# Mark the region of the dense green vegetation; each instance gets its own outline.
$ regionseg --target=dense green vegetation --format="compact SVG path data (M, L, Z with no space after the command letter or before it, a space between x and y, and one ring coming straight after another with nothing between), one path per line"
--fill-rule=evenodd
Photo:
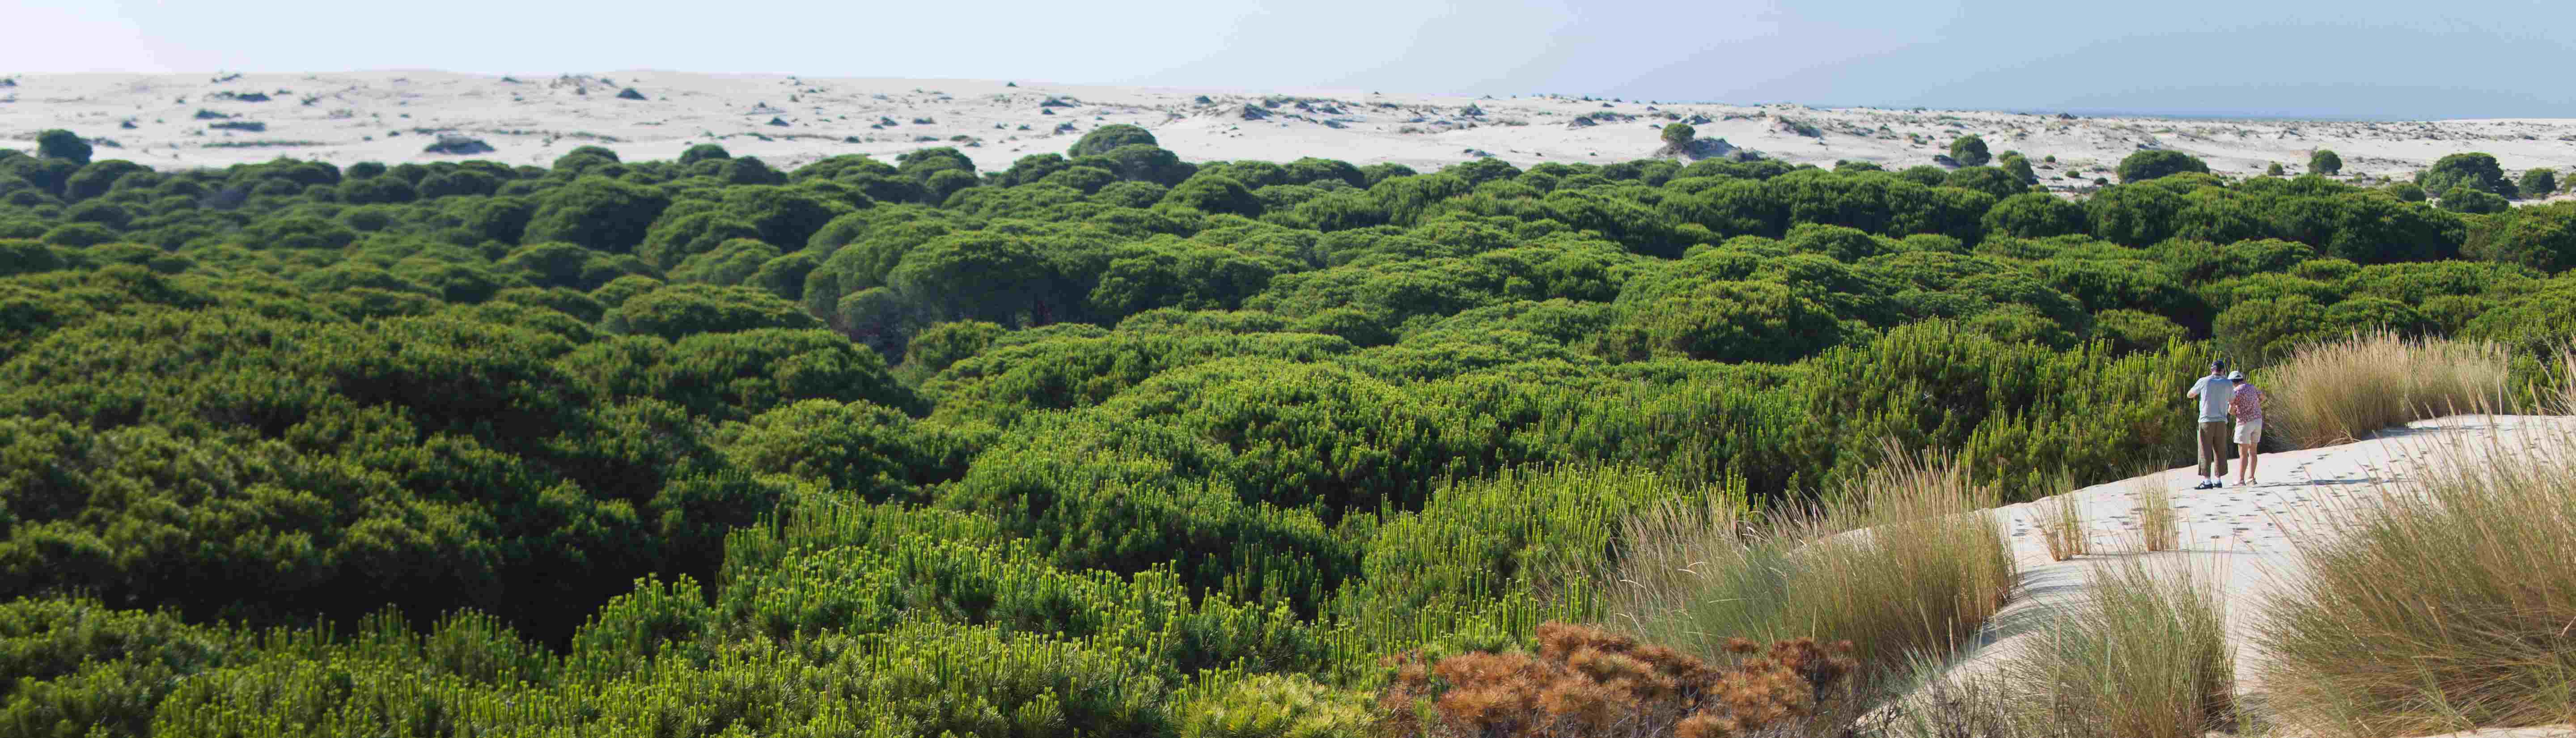
M2020 498L2190 458L2181 386L2216 352L2256 365L2306 342L2369 329L2507 341L2531 374L2550 341L2576 328L2576 205L2459 213L2312 176L2227 182L2163 151L2121 165L2123 183L2076 202L2028 190L2026 166L1827 171L1763 160L1515 166L1488 158L1433 173L1328 160L1184 162L1134 126L1105 126L1072 148L983 173L957 148L828 159L788 171L702 144L675 161L631 162L586 146L541 169L484 162L335 166L288 160L216 170L152 171L49 133L35 154L0 151L0 687L0 731L13 735L562 734L1175 735L1346 732L1387 677L1381 656L1526 641L1540 622L1603 616L1579 570L1602 562L1631 511L1681 497L1759 504L1834 490L1870 472L1885 446L1952 449L1977 480ZM2466 164L2425 183L2480 191L2503 178Z

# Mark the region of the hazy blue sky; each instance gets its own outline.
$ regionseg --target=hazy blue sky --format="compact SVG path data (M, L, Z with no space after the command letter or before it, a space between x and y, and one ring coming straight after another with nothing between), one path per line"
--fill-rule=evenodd
M1316 87L1489 94L1552 92L1672 100L2227 114L2392 117L2576 116L2576 86L2565 82L2576 63L2576 2L2564 0L2159 0L2135 4L2078 0L1699 0L1686 2L1373 0L919 0L880 2L438 0L403 4L313 0L0 0L0 71L338 71L394 68L530 74L628 69L990 79L1240 88Z

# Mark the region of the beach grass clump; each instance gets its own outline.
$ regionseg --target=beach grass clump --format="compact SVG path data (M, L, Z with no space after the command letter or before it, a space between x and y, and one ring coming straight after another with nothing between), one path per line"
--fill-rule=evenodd
M2031 649L2008 660L2000 673L2008 707L2026 734L2092 738L2192 738L2234 726L2234 654L2228 640L2224 607L2215 591L2189 570L2155 571L2147 560L2131 557L2093 570L2092 599L2074 610L2063 624L2040 633Z
M2180 515L2173 501L2170 488L2160 480L2150 477L2147 482L2140 483L2137 489L2138 519L2143 540L2142 549L2149 552L2174 550L2180 547Z
M2509 440L2501 434L2453 447L2410 488L2389 490L2380 506L2310 521L2293 531L2308 560L2309 577L2267 604L2253 638L2270 655L2263 678L2284 721L2326 736L2424 735L2485 727L2528 726L2576 721L2576 574L2576 497L2566 492L2576 481L2576 463L2566 452L2576 433L2559 426Z
M2003 659L1994 669L1953 676L1950 664L1931 654L1918 655L1909 665L1908 694L1870 721L1865 734L1894 738L2194 738L2214 731L2231 731L2240 723L2234 699L2234 655L2228 643L2224 608L2215 592L2191 571L2161 571L2142 558L2128 557L2093 570L2090 599L2065 611L2062 619L2029 637L2030 646Z
M2070 499L2062 496L2034 503L2033 508L2037 512L2034 526L2043 537L2051 561L2063 561L2089 553L2089 543L2079 505Z
M1936 453L1908 454L1891 450L1885 463L1809 509L1775 509L1757 519L1726 508L1665 508L1633 517L1604 594L1616 624L1645 640L1711 656L1725 651L1736 637L1770 643L1801 638L1854 643L1853 657L1873 672L1901 663L1913 652L1944 652L1971 635L2005 603L2017 575L2006 532L1995 517L1981 512L1998 504L1994 487L1972 483L1962 462Z
M2510 354L2506 348L2492 343L2445 339L2407 337L2393 332L2358 333L2345 340L2304 346L2268 375L2266 429L2296 448L2312 448L2357 440L2381 429L2411 421L2498 408L2508 385Z

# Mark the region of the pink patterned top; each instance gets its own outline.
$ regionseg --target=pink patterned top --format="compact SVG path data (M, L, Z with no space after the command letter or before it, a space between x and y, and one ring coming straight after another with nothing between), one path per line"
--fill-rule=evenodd
M2265 394L2250 383L2237 385L2229 405L2230 412L2241 422L2253 421L2258 422L2263 420L2262 406Z

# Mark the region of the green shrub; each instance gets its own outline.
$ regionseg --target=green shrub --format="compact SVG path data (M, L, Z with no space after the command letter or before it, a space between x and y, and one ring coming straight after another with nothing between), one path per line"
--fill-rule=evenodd
M618 302L605 317L602 328L612 333L658 336L671 341L697 334L773 328L820 328L821 322L774 295L752 288L686 284L655 289Z
M1975 167L1965 167L1952 171L1944 182L1944 186L1957 187L1985 193L2000 199L2028 192L2029 188L2023 180L2000 168L1979 166Z
M1172 710L1179 738L1360 738L1368 735L1375 719L1364 694L1322 685L1302 674L1263 674L1219 681L1201 686L1175 704Z
M1094 129L1075 142L1066 152L1065 157L1074 158L1095 155L1105 155L1119 148L1130 145L1158 146L1158 142L1152 134L1140 126L1128 124L1109 124Z
M1986 144L1981 137L1971 134L1954 139L1949 146L1949 155L1963 167L1981 167L1990 162L1992 158Z
M2512 181L2506 178L2500 166L2492 155L2478 152L2468 152L2447 155L2436 161L2431 167L2415 174L2414 183L2423 187L2429 193L2438 193L2447 200L2452 192L2460 188L2508 199L2519 197L2518 190Z
M998 324L976 321L963 321L934 325L915 336L908 346L903 364L917 371L932 373L943 371L958 361L982 352L1006 332Z
M2445 211L2469 214L2489 214L2505 212L2512 207L2507 197L2474 187L2471 183L2463 182L2445 191L2440 198L2439 205Z
M649 226L671 201L656 189L592 175L551 190L539 198L526 226L524 239L531 242L562 241L599 251L622 253L631 251L644 241Z
M105 195L121 178L137 173L146 173L148 177L150 170L144 166L123 160L109 160L89 163L81 167L64 180L64 194L67 200L77 202Z
M64 160L76 165L88 165L93 150L91 144L70 131L61 129L49 129L39 133L36 138L38 155L43 158Z
M55 227L45 232L40 239L45 243L56 246L79 248L118 240L116 231L108 226L92 222L73 222Z
M2308 170L2313 173L2326 176L2334 176L2340 173L2342 162L2340 158L2334 151L2327 149L2318 149L2310 156Z
M2545 198L2557 192L2559 188L2559 182L2555 170L2550 168L2533 168L2525 172L2517 183L2517 190L2523 198Z
M668 275L674 283L701 283L725 286L744 284L765 264L780 257L779 250L759 240L745 239L732 239L712 251L694 255L670 269Z
M827 399L808 399L761 413L742 426L728 428L720 445L729 460L744 469L760 473L783 474L828 485L831 490L868 502L918 498L914 485L943 480L956 460L943 458L937 446L900 411L864 401L845 403Z
M720 161L732 159L731 155L723 146L713 143L702 143L693 145L681 153L677 161L683 167L705 161Z
M2189 173L2208 174L2209 170L2205 162L2182 152L2169 150L2146 150L2134 153L2122 159L2116 170L2121 183L2125 184L2149 181L2178 174Z
M2470 228L2467 241L2463 246L2463 255L2476 259L2530 267L2546 272L2559 272L2576 267L2576 203L2554 203L2548 205L2512 208L2478 221Z
M2001 159L2000 167L2020 181L2026 184L2037 184L2039 180L2033 167L2027 159L2017 155L2009 155Z
M1675 122L1667 125L1661 129L1660 138L1669 147L1677 150L1696 139L1696 129L1686 123Z
M1162 202L1195 209L1212 214L1231 214L1251 217L1260 215L1263 209L1261 202L1240 183L1220 175L1195 176L1173 188L1163 197Z

